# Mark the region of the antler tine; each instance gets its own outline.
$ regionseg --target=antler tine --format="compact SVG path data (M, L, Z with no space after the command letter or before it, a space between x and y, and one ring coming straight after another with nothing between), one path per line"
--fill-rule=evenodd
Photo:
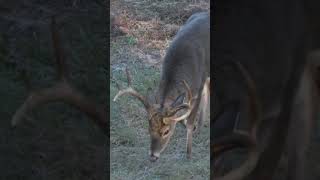
M80 93L76 91L66 82L58 82L55 86L45 89L40 90L36 92L31 92L26 100L21 107L17 110L12 119L12 126L16 126L20 122L27 112L42 104L46 104L50 102L55 102L62 101L71 105L77 108L81 111L86 113L89 117L93 118L94 122L105 131L107 126L107 117L105 107L101 105L97 105L93 103L86 97Z
M236 62L235 61L236 65L243 76L247 85L248 92L249 96L249 100L251 111L251 116L249 119L249 125L250 125L249 129L252 138L256 138L256 133L257 127L261 120L262 119L260 109L260 104L258 98L256 87L254 82L249 73L240 62Z
M53 45L54 53L56 60L56 68L58 75L59 79L65 79L67 76L67 68L64 56L63 48L62 50L60 39L60 35L59 35L56 23L55 16L52 16L51 23L51 32Z
M60 45L58 33L56 27L54 16L52 19L51 25L53 45L55 51L56 61L58 63L57 70L59 74L60 78L58 82L52 87L35 91L30 92L28 97L21 107L20 106L13 116L12 121L12 126L16 126L23 118L27 112L42 104L46 104L52 102L62 101L71 105L75 107L81 111L85 113L92 118L93 122L99 126L102 129L103 133L107 133L107 128L108 124L107 120L106 107L102 105L98 105L92 102L85 96L76 90L67 82L66 75L66 70L64 60L62 57L62 49Z
M211 84L210 77L207 77L206 82L208 84L209 90L209 94L211 91Z
M116 81L114 81L116 84L118 90L122 89L121 88L118 82Z
M127 81L129 87L130 87L132 83L132 79L129 72L128 68L126 66L126 73L127 79L128 83Z
M155 80L153 81L155 88L156 86L156 81Z
M120 90L116 95L113 100L114 101L115 101L121 96L127 94L131 95L139 99L144 105L147 110L150 108L149 102L147 101L145 97L140 94L132 88L130 87L129 87L126 89Z
M229 135L227 135L215 140L215 141L213 144L213 152L215 157L217 157L221 154L235 148L246 148L257 145L255 140L251 138L250 134L247 133L242 131L236 131Z
M121 90L120 84L112 77L111 80L112 81L115 83L118 90Z
M158 104L159 102L158 96L156 95L155 94L154 99L155 103ZM156 80L153 80L154 87L158 86L157 85ZM155 93L158 94L158 92Z
M182 81L187 91L188 104L191 105L192 97L193 99L192 92L189 86L185 80Z
M176 108L175 111L177 111L183 108L187 108L187 112L180 116L171 120L175 121L179 121L185 119L190 115L192 110L191 105L191 101L192 103L193 98L191 90L189 86L185 80L181 81L183 82L185 89L186 87L187 92L187 96L188 102L181 105Z
M131 78L129 72L129 71L126 67L126 71L128 83L128 88L121 90L119 90L119 91L114 98L113 101L115 101L121 96L127 94L131 95L135 97L141 101L146 109L148 111L151 106L150 105L150 104L146 98L131 87Z
M214 145L213 149L217 148L216 150L219 154L228 150L232 149L236 147L243 147L247 146L249 148L249 152L248 157L243 164L239 167L233 170L227 174L221 177L216 177L215 180L239 180L243 179L249 175L255 167L258 161L259 155L260 157L260 153L257 149L256 129L261 120L260 106L254 82L249 74L246 69L242 66L240 62L235 62L233 61L239 71L244 78L246 85L247 83L248 90L251 113L252 115L250 119L250 126L249 133L245 133L240 131L234 133L228 137L224 137L224 139ZM220 148L219 150L219 145L224 145L225 148Z
M31 83L29 77L28 79L28 75L27 72L25 68L23 68L20 72L20 74L19 74L22 79L23 83L24 81L24 85L28 91L29 90L31 89Z

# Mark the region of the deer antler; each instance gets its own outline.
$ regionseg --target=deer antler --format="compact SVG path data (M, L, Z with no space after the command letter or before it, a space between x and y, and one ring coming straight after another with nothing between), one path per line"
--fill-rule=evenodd
M40 105L45 104L56 101L62 101L71 105L77 108L81 111L86 113L90 117L92 118L93 122L101 128L104 133L107 133L107 126L108 126L106 110L105 106L95 104L91 101L85 96L72 87L68 82L68 76L67 69L63 55L62 48L60 44L60 40L58 31L56 27L55 17L52 17L51 27L52 35L53 46L56 59L58 76L59 80L53 87L48 88L37 91L30 92L28 97L21 107L17 110L13 116L12 121L12 126L16 126L23 118L27 112L35 108Z
M123 95L128 94L137 98L142 102L147 111L149 111L149 110L151 106L148 100L142 95L132 88L131 83L132 79L130 75L129 71L126 67L126 72L128 84L128 88L121 90L119 88L119 91L114 98L113 101L116 101L118 98L119 97Z
M184 119L188 117L190 114L192 110L191 105L193 99L191 90L189 86L185 80L181 81L183 82L185 89L186 87L187 92L187 96L188 102L181 105L174 109L176 110L173 111L177 111L183 108L187 108L187 112L180 116L171 120L175 121L179 121Z
M248 133L241 131L236 131L229 135L224 136L214 141L213 152L215 157L219 156L221 154L230 150L232 150L235 148L245 148L256 145L256 142L252 139Z
M248 175L255 167L258 161L260 154L257 149L257 145L256 132L257 127L260 122L261 118L260 106L256 92L256 89L254 83L246 69L238 62L233 62L236 66L244 78L248 88L249 99L251 111L252 111L250 121L249 133L244 132L240 131L233 132L231 135L223 137L217 140L216 141L213 146L213 151L218 155L228 150L238 147L247 147L249 150L248 158L241 166L233 170L227 174L221 177L217 177L214 179L221 180L238 180L242 179Z

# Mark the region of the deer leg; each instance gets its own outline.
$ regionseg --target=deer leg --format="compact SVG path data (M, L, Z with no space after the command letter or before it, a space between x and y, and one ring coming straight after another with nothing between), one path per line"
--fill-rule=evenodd
M187 158L190 159L191 159L192 145L192 137L194 129L194 125L193 121L191 124L190 121L191 119L192 121L191 116L193 114L197 114L193 112L192 113L189 118L187 124Z
M190 159L191 159L192 145L192 139L193 129L193 125L187 125L187 158Z
M315 97L314 89L312 79L310 72L309 72L307 68L304 72L295 101L293 108L292 123L289 130L289 139L288 146L289 144L288 159L288 179L293 180L298 180L309 179L305 176L309 173L305 173L306 167L306 151L309 145L310 133L312 125L314 112L313 101Z
M197 99L193 108L192 109L192 113L191 111L189 118L188 116L187 125L187 158L189 159L191 158L192 146L192 136L194 129L195 122L195 118L197 114L197 111L199 107L200 101L201 100Z
M204 120L202 120L206 117L208 110L209 93L209 84L207 81L204 85L201 96L200 105L199 110L200 108L200 115L198 121L197 134L200 134L200 131L202 127L203 123Z
M305 162L305 156L308 144L308 140L307 136L309 129L308 131L307 123L308 109L304 106L304 102L301 102L301 103L294 105L292 118L293 116L291 127L290 125L288 144L289 148L288 153L288 175L287 179L290 180L300 180L307 179L304 172L306 168L305 167L306 163Z

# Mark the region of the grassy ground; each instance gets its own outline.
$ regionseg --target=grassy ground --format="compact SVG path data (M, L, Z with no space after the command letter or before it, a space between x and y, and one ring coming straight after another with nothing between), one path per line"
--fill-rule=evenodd
M21 105L28 95L28 91L22 79L27 76L33 88L49 87L55 81L56 75L49 23L51 15L57 14L57 20L71 75L71 81L80 91L93 99L98 103L106 103L107 99L106 88L107 66L105 44L105 32L106 26L101 17L105 17L105 9L92 1L88 2L80 1L46 2L40 3L34 0L16 1L14 0L1 5L0 22L1 33L0 38L0 98L1 102L0 107L0 179L16 180L17 179L31 180L46 179L66 179L70 180L93 179L107 179L106 164L105 142L106 138L83 113L72 107L61 103L54 103L39 107L29 114L18 127L12 128L10 124L12 116L17 108ZM26 76L20 74L21 70L26 70Z
M186 130L182 125L178 124L174 135L166 150L162 154L159 160L154 163L150 163L148 153L150 144L148 130L148 126L147 115L141 103L132 97L121 97L117 102L113 102L112 99L118 91L116 85L113 81L110 85L110 110L111 114L110 131L110 161L111 179L115 180L138 179L209 179L210 170L209 139L209 122L206 121L202 133L194 138L193 145L193 157L191 161L186 158ZM160 77L160 71L162 59L171 40L178 29L192 13L199 11L203 11L209 8L209 1L199 1L196 3L185 1L129 1L119 0L117 1L111 1L111 13L115 14L116 19L115 24L119 26L125 32L121 36L117 35L111 37L110 51L111 55L111 76L120 84L122 88L126 87L126 82L125 67L129 68L133 81L133 85L140 93L145 94L149 92L148 88L155 89Z

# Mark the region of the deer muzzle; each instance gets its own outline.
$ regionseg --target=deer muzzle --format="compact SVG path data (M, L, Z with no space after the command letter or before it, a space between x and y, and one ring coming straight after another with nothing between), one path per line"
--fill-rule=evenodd
M160 153L155 152L151 152L150 150L149 155L150 155L149 160L152 162L154 162L158 160L160 156Z

